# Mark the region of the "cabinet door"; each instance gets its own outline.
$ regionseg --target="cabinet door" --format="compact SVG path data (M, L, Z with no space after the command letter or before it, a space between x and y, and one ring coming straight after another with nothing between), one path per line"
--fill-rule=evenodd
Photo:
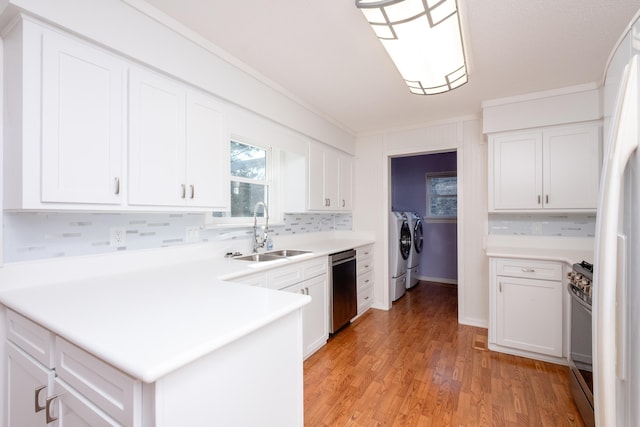
M45 426L45 399L53 393L51 389L55 372L46 368L11 343L6 343L6 349L7 377L6 381L7 387L7 426Z
M229 204L229 168L229 139L226 116L222 105L207 95L190 92L187 96L186 164L187 202L189 206L228 208Z
M541 280L496 276L496 340L499 345L560 357L562 356L562 282L556 281Z
M309 295L312 299L311 303L303 307L303 353L305 358L309 356L324 344L328 338L328 283L326 275L322 275L284 289L284 291Z
M185 103L186 93L184 88L177 83L156 74L140 70L130 70L130 108L129 173L130 187L129 202L133 204L163 206L184 206L187 193L185 178Z
M324 191L324 153L323 148L315 144L309 144L308 155L308 208L311 210L322 210L327 209L327 200Z
M54 385L55 392L58 396L52 404L52 409L49 411L51 416L57 418L57 427L115 427L120 425L87 400L75 390L57 378Z
M596 209L597 205L601 160L599 138L599 125L593 125L545 130L543 134L544 171L543 176L544 204L546 208L581 209Z
M352 208L353 169L353 162L351 156L342 155L340 159L340 209L350 211Z
M121 200L119 189L122 176L123 118L123 64L117 59L99 50L53 33L44 32L42 44L42 202L58 202L119 204Z
M341 157L339 153L330 149L326 149L324 155L324 196L327 200L327 209L334 210L340 210L342 205L340 197L340 183L341 185L340 176L341 170L340 157Z
M489 192L490 196L489 204L490 210L525 209L537 209L542 208L542 136L540 132L530 132L526 133L516 133L494 136L490 140L490 161L489 170L491 171Z

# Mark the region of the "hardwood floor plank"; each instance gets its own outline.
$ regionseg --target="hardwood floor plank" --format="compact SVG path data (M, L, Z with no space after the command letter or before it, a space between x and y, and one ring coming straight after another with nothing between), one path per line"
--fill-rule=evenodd
M584 426L571 398L566 367L494 352L487 350L487 330L457 324L457 291L455 286L422 282L393 305L390 311L371 310L331 339L326 346L304 362L304 385L305 425L310 427L323 426L452 426L458 427L511 426Z

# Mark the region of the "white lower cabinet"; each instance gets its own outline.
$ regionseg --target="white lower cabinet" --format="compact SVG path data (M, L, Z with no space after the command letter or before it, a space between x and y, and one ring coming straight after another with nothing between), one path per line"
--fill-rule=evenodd
M327 275L325 274L302 282L298 284L282 289L287 292L304 294L310 296L312 300L310 304L306 305L303 309L303 352L305 359L325 344L328 338L328 323L327 319L328 307L328 286Z
M295 293L309 295L313 301L303 308L303 351L305 359L319 349L327 342L329 334L329 313L328 258L323 256L304 261L271 268L261 273L256 273L232 279L233 282Z
M9 426L90 427L124 426L128 427L161 426L169 427L215 425L257 425L298 426L303 424L302 379L302 331L299 311L292 312L239 339L228 344L150 383L143 383L15 312L7 310L6 374L6 417L3 424ZM317 289L309 285L311 295Z
M374 276L373 263L373 244L356 249L357 256L356 261L357 287L357 312L359 316L369 309L373 303Z
M489 345L493 350L502 351L537 358L541 356L563 357L563 302L562 263L517 259L491 258L491 283Z

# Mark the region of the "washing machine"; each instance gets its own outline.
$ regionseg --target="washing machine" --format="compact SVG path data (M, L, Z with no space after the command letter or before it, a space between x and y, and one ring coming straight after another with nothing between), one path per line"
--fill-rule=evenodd
M405 212L405 216L407 217L409 228L410 228L412 241L410 253L407 262L407 273L406 288L409 289L416 285L419 280L418 278L421 254L423 247L423 226L422 217L418 214L414 212Z
M390 266L390 290L392 302L404 295L406 289L408 258L411 251L411 233L407 217L404 212L400 212L392 211L389 218L389 242L390 246L389 250Z

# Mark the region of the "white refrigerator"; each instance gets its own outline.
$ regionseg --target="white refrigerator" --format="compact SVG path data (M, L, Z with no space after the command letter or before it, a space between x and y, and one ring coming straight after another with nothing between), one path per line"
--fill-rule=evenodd
M594 403L596 426L608 427L627 426L640 426L640 154L638 148L639 137L638 126L640 119L638 105L640 97L638 85L638 64L640 53L640 23L634 20L629 26L613 53L607 66L603 96L604 102L604 124L605 154L600 185L594 264L593 307L592 327L593 333Z

